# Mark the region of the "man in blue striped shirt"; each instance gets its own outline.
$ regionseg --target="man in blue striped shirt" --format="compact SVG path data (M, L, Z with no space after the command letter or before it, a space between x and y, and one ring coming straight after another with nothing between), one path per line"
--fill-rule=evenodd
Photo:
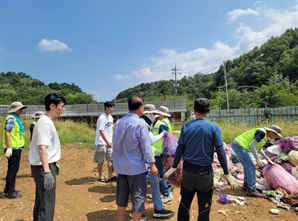
M115 127L113 141L113 153L114 171L118 174L116 194L116 203L118 207L118 215L119 221L125 221L125 210L127 206L130 194L131 196L133 221L140 221L142 213L145 209L146 191L147 187L146 180L146 164L147 162L150 166L151 175L157 176L158 171L155 165L155 160L152 152L150 139L146 122L140 119L144 110L144 101L142 97L138 96L131 96L128 100L129 113L124 117L117 121Z

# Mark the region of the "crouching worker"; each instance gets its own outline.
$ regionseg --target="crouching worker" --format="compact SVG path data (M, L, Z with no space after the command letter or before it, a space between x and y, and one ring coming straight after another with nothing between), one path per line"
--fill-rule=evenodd
M243 133L236 137L232 144L232 148L236 155L239 160L243 166L244 172L244 184L242 188L246 193L246 195L254 197L264 197L264 195L260 193L256 190L256 170L255 165L251 159L249 153L252 153L256 160L256 164L261 168L264 166L261 160L257 151L259 151L268 162L268 163L273 164L273 163L261 148L266 144L267 138L269 138L273 140L277 138L281 137L281 128L275 125L273 125L269 127L259 128L254 128Z

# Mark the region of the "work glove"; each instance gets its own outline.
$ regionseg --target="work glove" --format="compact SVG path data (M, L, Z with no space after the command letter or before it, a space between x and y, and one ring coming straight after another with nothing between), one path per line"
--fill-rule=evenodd
M262 160L259 158L257 158L256 161L257 166L259 166L261 168L265 167L264 166Z
M5 156L8 160L12 155L12 148L7 148L5 154Z
M44 173L44 188L47 190L49 190L53 188L54 186L54 182L55 184L54 178L51 172L46 172L48 173Z
M160 133L164 136L163 137L167 135L168 133L168 131L164 130Z
M167 179L178 169L176 168L171 167L164 175L163 177L166 179Z
M224 174L224 177L227 181L231 187L232 190L236 190L237 186L237 182L236 184L235 179L231 174Z

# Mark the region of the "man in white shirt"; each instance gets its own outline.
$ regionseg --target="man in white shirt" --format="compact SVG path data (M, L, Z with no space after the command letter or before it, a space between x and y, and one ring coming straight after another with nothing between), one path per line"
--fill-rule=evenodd
M115 180L116 176L113 176L113 167L112 154L113 148L112 150L113 145L112 141L113 135L113 117L110 115L113 113L115 105L114 103L110 101L106 101L104 104L105 111L99 117L97 121L97 123L95 145L96 146L94 156L94 162L97 163L98 172L99 176L99 181L103 182ZM107 180L103 175L102 171L103 165L105 161L107 161L108 176Z
M56 93L50 93L45 98L45 104L46 114L39 119L34 128L32 138L30 145L29 158L30 163L33 167L33 175L36 186L35 201L33 212L33 221L50 221L54 220L54 216L56 193L56 176L59 172L59 169L55 163L61 158L61 149L60 142L53 120L62 115L66 102L65 98L61 95Z

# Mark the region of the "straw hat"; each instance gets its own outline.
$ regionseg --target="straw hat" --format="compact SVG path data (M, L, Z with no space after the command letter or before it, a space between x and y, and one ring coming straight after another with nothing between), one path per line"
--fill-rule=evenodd
M10 110L9 108L8 113L14 113L23 108L24 109L28 107L24 105L20 102L13 102L12 104L11 102Z
M35 115L31 118L35 119L39 118L43 115L45 114L41 111L37 111L36 113L35 111Z
M169 109L168 108L164 106L160 106L158 110L158 112L159 114L164 116L169 117L172 115L168 113L169 111Z
M151 113L155 114L159 113L157 109L156 111L155 105L151 104L145 104L144 107L144 112L142 113L147 114Z
M276 125L272 125L269 127L264 127L265 130L268 131L274 132L276 134L280 137L282 137L281 132L282 134L282 129Z

